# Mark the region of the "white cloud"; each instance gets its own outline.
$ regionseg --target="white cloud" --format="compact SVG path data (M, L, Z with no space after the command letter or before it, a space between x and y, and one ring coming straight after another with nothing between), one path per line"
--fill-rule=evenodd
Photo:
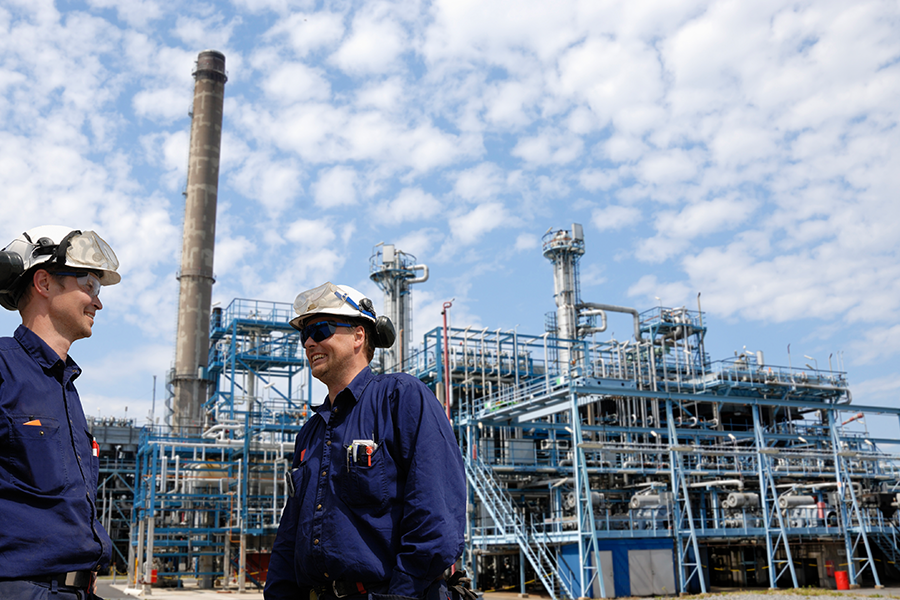
M183 89L169 87L156 89L143 90L134 95L132 100L135 111L139 116L167 122L186 117L192 109L191 104L191 93Z
M396 198L377 207L373 217L381 222L400 223L407 221L420 221L429 219L437 214L441 207L440 201L430 194L418 188L405 188L399 192Z
M380 80L364 86L358 91L356 104L362 109L374 108L382 112L396 112L402 110L406 107L404 95L409 92L405 87L403 80L397 77L393 77L386 80Z
M649 149L647 145L641 138L633 136L628 136L617 133L601 144L600 151L603 156L614 162L629 162L637 160L646 153Z
M529 233L522 233L517 236L514 247L516 251L529 251L539 247L540 245L540 241L536 235Z
M691 180L696 176L702 159L697 152L687 151L680 149L651 153L643 158L636 167L636 173L644 180L651 184L662 185Z
M251 153L239 168L228 175L227 180L242 195L256 200L270 211L277 214L286 209L303 191L301 183L303 173L293 159L277 159L266 153Z
M200 18L181 16L177 18L175 27L172 33L180 38L185 45L199 49L218 49L222 51L227 48L235 27L241 24L241 18L237 17L225 23L221 13L216 12L206 18Z
M462 244L467 245L476 242L485 234L495 229L509 225L512 218L503 204L496 202L490 202L480 205L467 213L451 217L449 223L453 237Z
M308 13L306 12L292 14L278 21L266 34L265 38L273 38L279 36L286 36L292 49L298 56L303 57L318 50L336 45L344 35L343 15L326 11Z
M165 177L167 182L182 186L186 183L189 154L189 132L183 130L172 133L157 133L144 136L139 140L144 150L146 160L151 164L161 167L166 172Z
M864 364L880 359L885 355L889 356L900 353L900 323L887 328L883 327L871 328L864 332L862 337L855 342L852 348L855 355L855 363ZM889 380L895 395L898 388L897 382L898 376L892 375Z
M87 3L94 8L112 8L116 9L118 18L135 27L142 27L146 26L153 21L161 18L163 14L163 10L159 3L153 0L87 0Z
M531 81L502 81L485 90L485 101L486 105L485 118L487 122L502 127L519 127L527 125L534 119L533 115L528 114L531 105L540 98L542 87L539 79L533 77Z
M615 39L609 36L592 36L567 52L559 61L559 75L561 91L585 101L601 122L616 121L618 126L623 127L622 119L617 117L620 113L637 108L647 110L662 98L663 92L660 62L655 51L650 45L637 40ZM632 120L630 130L640 133L659 123L658 118Z
M682 282L660 283L655 275L644 275L628 288L627 294L632 297L637 296L643 297L647 304L669 306L685 305L692 298L693 290Z
M304 160L312 163L337 162L352 160L376 162L385 169L412 169L418 172L426 172L452 164L460 158L478 153L481 149L477 139L448 133L429 123L407 123L374 111L357 113L325 104L296 104L274 113L262 110L248 109L239 116L240 127L245 131L288 152L296 153Z
M266 74L262 82L262 88L266 94L281 103L291 103L312 100L327 100L331 94L330 85L321 69L311 68L301 63L282 63L277 68Z
M641 215L641 211L635 207L616 205L610 205L592 212L592 222L596 228L602 231L619 229L625 227L635 224L640 221Z
M834 344L852 350L854 364L886 363L900 352L892 340L900 310L900 169L899 7L880 1L611 3L528 0L438 0L428 4L337 3L323 10L311 0L240 0L235 4L178 6L151 0L91 0L80 8L58 3L7 2L0 10L0 221L7 231L23 230L46 219L94 226L115 245L129 277L108 293L103 321L133 327L140 344L171 338L187 154L193 65L199 49L223 43L229 66L221 167L217 293L225 300L248 290L255 296L290 301L296 292L331 279L365 281L365 261L374 243L391 240L433 265L431 281L417 292L439 316L441 301L457 295L453 321L486 324L507 318L495 301L497 286L516 287L511 273L530 268L535 234L574 221L604 235L591 242L582 274L583 285L615 282L601 294L618 295L623 288L652 305L688 303L700 290L711 317L756 325L801 320ZM252 269L241 254L263 247Z
M357 204L357 174L353 168L345 166L335 166L330 169L321 171L318 179L312 187L312 193L317 205L322 208L329 209L341 206Z
M406 35L400 24L387 17L379 17L366 13L354 18L350 34L332 56L332 61L345 72L356 75L372 73L383 73L392 69L406 45Z
M578 181L581 186L588 191L607 190L620 182L620 175L617 170L595 169L582 170L578 175Z
M688 205L678 213L661 212L657 218L657 228L660 232L681 237L691 238L708 233L719 232L732 228L741 223L750 216L755 206L754 202L738 198L717 198L707 201Z
M497 196L503 191L504 183L504 173L497 165L490 163L482 163L473 168L462 171L457 174L453 187L456 194L466 200L485 199Z
M443 234L438 230L433 228L423 228L423 229L412 231L395 240L394 243L396 248L413 255L421 260L427 257L432 248L436 246L443 238Z
M326 247L336 239L336 233L326 220L316 220L300 219L289 224L284 237L288 241L299 245L304 248L322 247Z
M520 138L511 154L531 163L540 165L555 164L564 164L574 161L583 151L583 141L578 137L559 132L545 131L537 135L527 138Z
M263 13L267 11L271 11L279 15L284 15L289 13L292 9L297 8L304 10L308 10L312 9L315 3L313 0L234 0L235 5L252 13Z
M431 18L425 34L423 54L430 63L454 63L461 67L478 60L485 60L490 63L523 68L523 56L514 50L524 48L541 60L548 60L574 41L580 33L576 27L577 17L571 5L546 3L540 0L503 0L492 2L480 2L473 0L439 0L430 7Z

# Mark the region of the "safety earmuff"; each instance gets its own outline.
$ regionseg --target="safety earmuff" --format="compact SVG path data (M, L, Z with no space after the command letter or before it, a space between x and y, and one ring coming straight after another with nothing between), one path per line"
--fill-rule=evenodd
M389 318L383 315L376 318L375 325L375 346L379 348L390 348L393 344L396 337L396 333L393 325Z

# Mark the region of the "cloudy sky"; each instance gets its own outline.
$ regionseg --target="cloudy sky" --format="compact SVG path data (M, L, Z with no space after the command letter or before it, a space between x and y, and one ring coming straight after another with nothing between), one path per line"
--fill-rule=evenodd
M228 70L217 230L214 300L225 306L235 297L291 302L297 292L329 280L352 285L380 300L380 292L368 278L368 260L378 242L393 243L430 267L431 280L414 288L416 338L440 323L440 304L453 298L452 323L542 334L544 314L554 309L551 264L541 256L541 236L549 229L584 224L587 252L581 263L582 299L640 308L703 304L712 359L727 358L743 348L764 351L771 365L803 362L846 368L857 403L897 405L900 382L896 367L900 358L900 126L900 9L895 1L776 1L426 0L177 2L173 0L0 0L0 245L39 223L97 230L118 252L124 282L104 291L93 339L76 343L71 353L87 371L79 382L87 413L144 418L174 357L178 271L194 60L208 47L225 53ZM631 323L611 315L609 335L626 338ZM11 333L19 319L4 311L1 330Z

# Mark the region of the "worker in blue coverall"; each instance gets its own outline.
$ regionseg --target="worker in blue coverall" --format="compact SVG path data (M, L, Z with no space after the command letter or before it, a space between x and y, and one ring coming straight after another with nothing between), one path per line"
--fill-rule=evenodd
M95 515L99 468L99 446L90 433L74 382L82 371L68 353L73 341L91 336L96 313L103 307L99 297L101 286L119 283L118 262L112 249L95 232L46 225L25 232L0 252L0 304L8 310L18 310L23 321L12 337L0 338L0 524L0 597L5 600L29 599L78 600L98 598L92 593L97 573L110 565L111 540Z
M351 287L328 283L300 294L293 304L297 316L290 324L298 329L314 376L326 385L329 394L297 435L292 468L288 476L289 495L273 547L265 589L266 600L400 599L444 600L450 596L442 575L462 553L464 539L466 488L462 455L446 415L430 390L416 378L406 374L375 375L368 366L376 347L391 347L395 333L388 319L376 316L371 301Z

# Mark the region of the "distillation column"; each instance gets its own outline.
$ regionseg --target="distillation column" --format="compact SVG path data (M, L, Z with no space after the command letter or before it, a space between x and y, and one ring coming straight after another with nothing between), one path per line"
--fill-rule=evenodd
M576 339L578 323L578 311L576 307L581 303L578 272L578 262L585 251L582 225L575 223L570 230L549 230L542 238L543 256L552 262L554 269L554 297L557 308L556 315L556 334L558 338L569 340ZM573 358L569 349L561 348L559 355L559 367L561 373L568 373Z
M384 293L384 314L390 318L397 333L396 343L390 348L385 350L385 372L401 372L408 368L407 362L410 354L410 341L412 337L412 300L410 292L410 285L427 281L429 274L427 265L417 264L415 256L396 249L394 245L382 244L376 247L370 260L370 277ZM416 271L422 271L422 276L416 277Z
M199 54L193 75L195 79L185 211L181 270L178 278L180 282L175 369L173 381L173 403L172 428L178 432L193 431L197 433L202 425L201 408L206 399L209 344L209 323L213 278L213 266L221 133L223 116L224 86L227 80L224 55L215 50L206 50Z

